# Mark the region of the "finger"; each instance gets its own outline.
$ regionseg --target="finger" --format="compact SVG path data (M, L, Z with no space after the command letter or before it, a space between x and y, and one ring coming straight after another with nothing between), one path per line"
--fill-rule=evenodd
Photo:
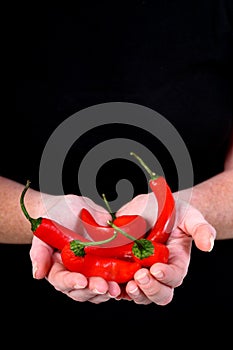
M49 283L53 285L55 289L64 293L71 291L73 289L83 289L88 285L88 281L86 277L83 275L79 273L67 271L63 264L59 262L54 262L49 272L47 277L46 277Z
M160 282L170 287L175 288L181 285L184 279L187 274L190 261L190 256L192 244L192 237L184 235L180 230L180 235L182 235L182 244L179 243L180 237L174 240L168 244L169 254L169 259L167 264L159 263L153 264L150 268L150 272L153 276L155 278Z
M140 304L147 304L152 302L158 305L167 305L173 299L174 289L159 282L151 275L147 269L139 269L135 274L134 278L136 283L133 286L133 283L129 283L126 287L127 291L132 299L133 299L135 303Z
M119 284L113 281L109 281L111 282L108 282L109 290L108 288L108 293L111 298L117 298L121 293L122 292L120 287Z
M51 269L47 278L48 281L53 285L55 289L65 294L74 300L81 302L89 301L97 304L108 300L115 297L120 294L120 288L118 284L114 282L108 282L103 279L99 277L92 277L88 279L83 275L75 272L71 272L67 271L63 265L59 262L55 262Z
M92 294L100 294L102 295L108 293L109 289L109 285L107 281L100 277L90 277L89 280L89 286L88 284L89 289L94 293Z
M162 264L158 263L153 265L150 269L150 272L153 277L159 282L172 288L175 288L181 285L184 279L187 274L187 268L186 264L185 266L181 268L177 265L173 264L167 265L169 264Z
M32 245L29 252L30 257L32 264L32 273L34 278L37 279L42 279L47 275L52 264L52 257L53 249L48 245L36 237L33 237Z
M216 236L216 232L214 228L207 223L203 223L193 228L192 234L196 247L203 251L205 251L209 252L213 249L214 245L215 238Z
M89 284L88 289L86 288L83 290L74 290L76 289L71 290L68 294L74 300L83 302L84 301L88 301L92 303L97 304L107 301L111 298L116 298L120 295L121 291L120 287L117 283L113 281L107 282L101 278L97 277L91 277L89 280Z
M97 294L93 294L88 288L86 289L80 290L76 290L74 289L65 294L72 299L79 302L90 302L94 304L99 304L107 301L111 298L110 297L107 293L102 295Z
M107 301L111 298L115 298L119 295L121 291L119 285L115 282L107 282L101 278L97 277L91 277L89 280L89 286L86 288L82 289L78 289L74 288L68 291L63 292L68 296L74 300L77 301L81 302L88 301L92 303L97 304Z
M178 226L181 230L187 234L191 235L194 241L197 248L203 251L207 251L209 252L213 249L214 243L216 236L216 232L215 228L206 221L202 214L198 210L191 206L186 209L186 212L181 222Z
M140 304L147 305L153 302L149 299L147 297L140 289L136 282L137 281L132 280L131 282L130 280L126 286L126 292L128 296L128 300L129 299L137 304ZM122 295L121 299L127 299L127 297L123 296ZM117 298L117 300L120 300L120 298Z

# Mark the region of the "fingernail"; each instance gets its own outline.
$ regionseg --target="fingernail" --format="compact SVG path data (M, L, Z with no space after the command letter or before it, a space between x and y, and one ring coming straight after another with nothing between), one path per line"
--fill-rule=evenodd
M138 292L138 288L136 286L135 288L130 290L129 288L129 293L132 294L136 294Z
M147 273L142 273L144 274L139 275L137 278L138 283L143 284L147 284L149 281L149 277Z
M36 278L36 273L38 269L37 265L35 262L32 266L32 272L33 278L37 279Z
M97 294L104 294L107 292L100 291L96 289L94 289L91 291Z
M86 286L86 284L80 284L76 283L74 286L74 289L84 289Z
M210 247L208 251L211 252L214 246L214 244L215 240L213 236L211 236L210 239Z
M155 278L162 279L164 277L164 273L160 270L156 271L151 271L151 273Z
M111 298L114 298L117 297L109 293L106 294Z

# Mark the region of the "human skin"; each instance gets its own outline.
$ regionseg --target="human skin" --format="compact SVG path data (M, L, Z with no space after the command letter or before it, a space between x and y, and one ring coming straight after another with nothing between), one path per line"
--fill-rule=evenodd
M112 216L103 208L94 203L91 199L84 197L72 195L56 196L39 192L30 187L29 188L25 197L25 205L31 217L36 218L48 216L48 215L56 221L61 221L64 226L68 226L72 229L80 230L81 226L77 219L77 213L83 208L88 208L91 212L95 213L96 220L101 223L105 223ZM0 177L0 231L0 243L17 244L31 244L32 242L33 236L30 223L25 217L20 206L20 196L26 184L21 184L5 177Z
M181 284L187 273L190 260L191 247L193 242L200 250L207 252L213 248L214 239L220 240L233 238L233 203L232 199L233 187L233 142L232 142L226 157L224 171L203 182L198 184L191 189L187 189L173 194L176 200L177 216L176 225L168 242L170 257L168 264L155 264L149 269L140 269L124 289L115 282L108 282L98 277L87 278L81 274L67 271L61 263L60 253L54 252L52 248L32 235L30 224L24 217L19 204L19 199L24 185L0 176L0 243L31 244L30 254L33 268L33 276L38 279L45 278L58 290L77 301L89 301L93 303L100 303L106 301L110 298L134 300L136 303L143 304L155 303L161 305L165 305L171 302L175 288ZM49 214L50 217L61 222L71 228L80 228L74 215L67 215L70 210L77 213L84 206L90 209L99 223L105 223L110 216L104 209L96 205L88 199L71 195L61 196L41 195L41 193L30 188L25 199L25 203L32 217L38 217ZM142 208L148 222L152 225L155 219L154 212L154 200L152 194L138 196L119 210L118 214L129 213L142 213ZM187 203L183 198L190 198Z

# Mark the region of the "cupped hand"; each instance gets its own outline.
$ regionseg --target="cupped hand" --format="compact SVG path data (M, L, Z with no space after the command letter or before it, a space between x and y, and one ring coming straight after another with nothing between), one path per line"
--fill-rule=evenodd
M190 258L192 243L193 241L197 248L205 252L211 251L213 247L216 234L215 230L205 219L201 213L187 202L177 198L176 203L176 218L174 228L167 242L169 250L169 260L167 264L157 263L153 265L148 269L143 268L137 271L133 280L129 282L119 298L134 300L135 303L144 304L155 303L159 305L165 305L171 302L173 298L175 288L181 285L187 273L190 262ZM152 226L156 218L152 216L153 212L153 197L150 193L149 195L140 195L136 197L122 208L119 212L131 214L131 210L138 215L142 209L147 213L148 220Z
M33 276L38 279L45 278L56 290L65 294L70 298L80 302L89 301L96 304L107 301L111 298L115 298L120 295L121 291L120 286L115 282L108 282L99 277L86 278L83 274L68 271L62 263L60 253L54 251L53 249L36 237L34 236L30 253L30 254L33 265Z
M116 297L120 294L121 290L118 284L114 282L108 282L99 277L87 278L81 274L73 272L69 272L64 266L61 261L61 255L48 245L34 235L30 251L30 256L32 264L33 278L40 279L46 278L51 285L57 290L65 294L76 301L90 301L94 303L99 303ZM59 196L44 195L44 207L45 209L43 217L48 217L73 230L79 233L84 234L79 218L79 214L82 208L87 208L99 224L105 224L111 217L107 210L96 204L88 198L73 195Z

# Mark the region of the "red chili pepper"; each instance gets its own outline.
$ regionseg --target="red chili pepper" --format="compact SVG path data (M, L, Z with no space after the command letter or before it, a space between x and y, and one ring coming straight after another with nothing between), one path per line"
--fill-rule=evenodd
M158 262L164 263L168 263L169 253L169 249L165 244L149 240L148 238L143 238L134 240L134 238L128 234L123 230L114 224L110 222L110 225L118 232L119 232L133 241L132 247L129 243L125 249L125 254L128 248L127 257L131 259L139 263L140 263L141 267L148 267Z
M135 273L141 266L138 262L131 262L118 259L89 254L84 253L84 256L80 256L79 247L79 242L75 241L70 242L63 247L61 254L62 261L64 265L68 270L81 273L88 277L98 276L103 278L108 281L114 281L118 283L125 283L132 279Z
M75 240L68 243L62 248L61 255L62 261L64 265L68 270L81 273L88 277L98 276L110 281L115 281L118 283L125 283L132 279L136 271L142 267L148 267L157 262L167 263L169 254L168 248L163 244L152 242L147 239L142 239L136 240L114 224L110 223L115 230L114 232L118 231L131 240L133 240L133 242L124 246L124 252L125 256L122 256L122 260L114 255L114 257L109 255L111 250L115 255L118 248L122 255L122 247L112 248L100 248L97 250L93 249L94 242L82 242ZM100 254L105 254L104 256Z
M28 213L25 206L24 201L25 194L28 189L30 185L30 181L28 181L21 195L20 200L21 208L24 214L31 224L31 229L34 235L36 236L49 245L59 250L63 248L65 244L75 239L77 239L84 242L89 241L82 236L66 227L63 226L57 222L50 219L41 217L37 218L32 218Z
M129 233L134 236L134 239L144 237L147 231L147 223L145 219L141 216L137 215L124 215L116 217L112 213L112 221L116 226L120 227L125 231ZM80 213L80 219L85 227L86 231L91 238L96 241L106 238L113 236L114 229L108 224L104 225L99 225L95 220L91 214L87 209L83 208ZM130 242L130 241L127 237L122 235L118 235L116 239L105 245L105 247L115 247L124 245Z
M148 267L158 262L164 263L168 262L169 255L169 251L168 247L164 244L153 241L154 242L145 239L146 243L151 242L149 247L150 251L150 255L146 254L146 257L144 257L145 247L146 246L142 247L141 244L144 239L140 239L128 244L123 246L111 248L93 247L86 247L84 251L88 254L96 255L104 257L113 258L123 259L129 261L135 261L139 263L143 267Z
M168 247L164 244L153 241L154 242L147 240L149 239L141 239L136 243L138 244L134 244L132 249L134 260L139 263L143 267L149 267L156 263L160 262L161 263L167 263L168 261L169 255L169 251ZM142 245L142 250L140 246L140 245Z
M164 177L158 175L151 171L141 158L133 152L130 153L133 155L145 169L149 174L151 178L149 182L150 187L154 194L157 200L158 206L157 220L154 225L150 230L147 236L148 240L155 241L161 243L165 243L168 239L173 228L175 219L175 202L171 190Z
M135 242L132 242L121 246L111 247L90 246L85 247L85 252L88 254L96 255L100 256L105 257L117 258L130 261L133 261L133 254L132 250L134 243Z

